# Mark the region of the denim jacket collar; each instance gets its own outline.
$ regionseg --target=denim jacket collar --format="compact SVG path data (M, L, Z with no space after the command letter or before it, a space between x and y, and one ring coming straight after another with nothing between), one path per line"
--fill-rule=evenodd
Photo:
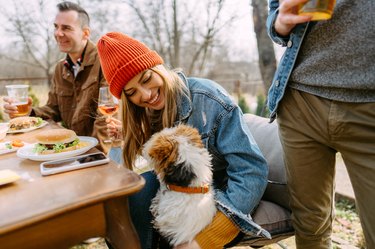
M180 97L179 95L178 108L178 115L175 125L186 119L191 115L192 109L192 102L190 98L190 96L182 95ZM185 75L181 72L178 73L178 74L185 84L187 88L189 88L189 84L187 79Z

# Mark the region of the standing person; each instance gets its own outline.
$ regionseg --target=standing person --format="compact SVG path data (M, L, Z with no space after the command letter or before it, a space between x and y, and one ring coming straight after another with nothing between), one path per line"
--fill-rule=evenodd
M293 224L296 231L296 240L297 248L331 248L332 223L334 214L334 186L336 152L340 152L349 174L355 195L360 218L368 248L375 248L375 217L372 212L375 208L375 64L375 20L374 16L375 4L374 0L337 0L332 18L326 21L310 22L311 16L297 16L296 11L297 5L307 1L303 0L269 0L270 9L267 26L270 37L277 43L287 47L279 65L269 92L268 103L272 121L277 117L284 152L291 203Z
M203 141L213 158L214 184L218 211L211 224L198 234L192 243L178 246L176 248L221 248L235 238L240 230L253 235L268 236L268 232L262 229L249 218L259 202L265 189L267 181L267 164L244 122L241 110L231 99L226 91L216 83L207 79L193 78L187 78L183 73L177 73L166 68L161 57L142 43L124 34L113 32L105 35L97 42L98 50L104 74L110 86L110 90L115 97L121 99L123 106L122 118L124 143L123 154L124 165L133 169L137 155L140 155L144 143L155 133L166 127L171 127L183 122L198 129ZM140 238L143 249L151 248L153 237L151 220L152 216L149 210L150 204L158 189L159 185L155 175L151 170L142 174L146 181L146 186L137 194L129 198L131 216Z
M65 1L57 5L58 11L54 23L54 35L61 52L66 53L66 58L56 65L47 103L45 106L32 108L32 99L29 97L29 112L31 116L37 116L46 119L52 119L57 122L61 121L66 128L74 130L79 136L94 136L98 138L101 144L106 135L106 125L104 119L97 119L98 114L97 111L99 88L107 85L104 77L102 73L100 63L95 44L89 40L90 36L90 21L88 13L80 6L71 2ZM17 108L13 105L9 99L4 97L5 102L4 109L12 119L17 112ZM106 146L102 144L102 150Z

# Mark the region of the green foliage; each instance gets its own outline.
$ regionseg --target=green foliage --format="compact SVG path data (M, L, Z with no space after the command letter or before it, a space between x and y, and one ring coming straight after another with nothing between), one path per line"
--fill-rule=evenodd
M59 125L65 128L69 129L68 125L63 121L57 123L59 124Z
M343 218L344 218L347 220L353 221L353 220L358 218L358 215L355 206L355 204L344 199L339 199L336 203L336 217Z
M32 106L37 107L39 106L40 102L38 98L32 91L31 85L29 88L29 93L28 93L31 98L33 102Z
M0 121L4 122L2 121L4 121L3 116L3 114L0 110Z
M335 204L335 220L333 230L334 234L338 237L357 247L362 249L366 248L363 232L361 227L359 218L358 213L355 206L355 202L353 200L349 200L344 198L338 198ZM339 246L335 248L342 248L339 244Z
M240 95L238 100L238 104L241 109L243 113L249 113L250 111L250 109L247 103L246 104L246 99L241 95Z
M258 116L267 117L269 116L269 111L266 105L266 99L264 95L263 94L259 94L258 96L257 94L257 106L255 114Z
M342 210L353 212L357 212L356 211L355 203L342 198L343 199L339 199L336 203L336 208Z

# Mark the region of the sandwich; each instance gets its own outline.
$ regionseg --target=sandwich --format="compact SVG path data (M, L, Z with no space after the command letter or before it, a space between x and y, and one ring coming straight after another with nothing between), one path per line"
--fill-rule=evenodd
M79 139L74 131L67 129L52 129L47 131L39 133L35 136L37 143L34 148L34 152L41 154L50 154L63 152L72 151L85 146Z
M43 122L42 118L36 117L30 117L26 116L28 117L18 117L14 118L9 121L9 129L10 131L14 131L26 129L35 127L39 127L42 123Z

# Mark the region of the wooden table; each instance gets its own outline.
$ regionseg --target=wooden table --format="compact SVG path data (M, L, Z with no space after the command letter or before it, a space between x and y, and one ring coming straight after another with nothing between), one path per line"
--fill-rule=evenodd
M124 248L135 249L140 248L138 237L130 219L128 207L127 196L139 191L144 185L144 179L135 173L112 161L108 164L44 177L40 173L39 168L40 162L18 158L15 153L0 155L0 169L11 169L20 175L21 179L11 184L0 186L0 248L4 249L27 248L68 248L88 238L98 236L107 238L114 248ZM36 133L51 129L54 125L47 126L31 132L15 135L8 135L4 140L20 139L27 142L34 142L33 138ZM88 153L97 151L94 147Z

